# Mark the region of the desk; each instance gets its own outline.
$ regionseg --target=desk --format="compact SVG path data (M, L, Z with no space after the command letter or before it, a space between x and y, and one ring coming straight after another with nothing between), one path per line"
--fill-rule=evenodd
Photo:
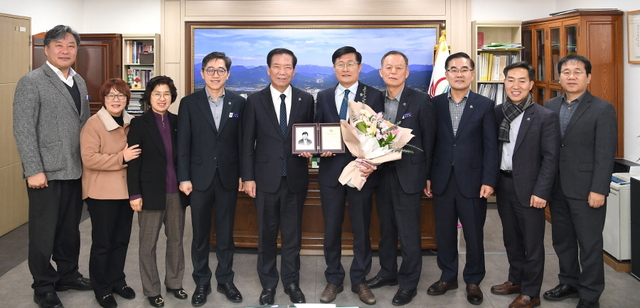
M303 211L302 234L302 248L323 250L324 223L320 199L319 186L317 178L317 169L310 169L310 180L309 189ZM258 230L255 204L253 199L241 192L238 197L234 226L234 242L236 247L258 248ZM421 233L423 249L436 249L434 212L432 199L423 196L421 203ZM374 198L370 233L372 249L377 250L380 237L380 224ZM343 236L342 249L352 250L353 239L348 210L346 210L343 226ZM211 240L210 244L214 246L216 242L214 220L212 216ZM278 245L280 248L280 238L278 238Z

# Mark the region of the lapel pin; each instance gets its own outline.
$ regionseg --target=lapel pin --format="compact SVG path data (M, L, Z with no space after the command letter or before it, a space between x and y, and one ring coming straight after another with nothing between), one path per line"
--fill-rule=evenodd
M527 121L530 121L530 118L527 118Z
M231 102L228 102L228 105L231 105Z
M406 106L406 103L403 103L403 106Z
M303 100L299 97L298 100L299 101Z
M471 104L469 108L473 108L473 104L472 106Z

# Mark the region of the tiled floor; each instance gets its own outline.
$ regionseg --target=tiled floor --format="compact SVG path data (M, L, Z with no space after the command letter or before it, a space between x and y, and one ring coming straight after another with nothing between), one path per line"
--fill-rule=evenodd
M26 260L26 225L0 239L0 307L20 308L25 307L37 307L32 300L33 291L30 287L31 279ZM496 209L490 206L485 226L486 276L481 286L485 296L482 307L507 307L516 295L500 296L490 294L489 289L491 285L504 282L507 277L508 264L501 238L501 225ZM261 289L255 269L257 256L254 249L237 251L234 261L235 283L243 294L244 300L240 305L228 302L222 295L214 291L204 307L233 307L258 305L258 299ZM441 296L430 296L425 293L430 284L438 279L440 273L437 267L435 254L426 250L423 254L423 266L418 294L410 304L404 307L474 307L466 301L463 279L459 277L460 287ZM637 293L640 288L640 283L627 273L614 271L605 265L606 288L600 301L601 307L637 307ZM308 302L317 302L326 283L323 273L325 266L323 256L302 256L301 261L301 287L305 294ZM128 283L139 295L133 300L126 300L116 296L119 306L124 308L143 307L151 307L142 293L137 258L138 237L137 220L134 216L134 224L126 269ZM546 234L546 258L543 291L554 287L557 283L558 263L551 244L549 225ZM85 307L99 307L91 291L71 291L58 293L66 308ZM88 219L81 223L82 243L80 262L80 271L88 277L88 265L91 223ZM378 301L375 307L392 307L391 300L397 290L396 286L373 290ZM335 304L345 306L364 306L350 290L348 281L345 281L345 291L337 296ZM192 269L188 247L185 251L187 259L184 287L190 295L195 287L190 275ZM552 302L542 299L542 307L576 307L578 299L569 299L559 302ZM191 307L190 299L182 301L165 294L165 307ZM276 296L276 303L285 304L289 303L288 297L279 285ZM163 271L164 243L160 243L158 248L159 266ZM373 266L369 278L379 271L378 258L374 255ZM185 246L189 247L191 236L189 221L185 234ZM463 240L461 240L461 267L465 259ZM347 269L352 259L347 256L343 258L343 264ZM210 258L212 267L216 265L215 253L211 253Z

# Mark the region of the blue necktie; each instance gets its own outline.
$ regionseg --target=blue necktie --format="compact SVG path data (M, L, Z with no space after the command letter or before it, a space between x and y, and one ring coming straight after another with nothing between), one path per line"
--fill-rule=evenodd
M344 93L344 95L340 109L339 116L341 120L346 120L347 115L347 111L349 99L348 96L350 92L347 88Z
M280 96L281 100L280 107L280 128L282 136L285 137L287 129L287 120L286 107L285 100L286 96L285 94L281 94ZM283 157L282 172L281 176L286 176L287 174L287 154L285 153Z

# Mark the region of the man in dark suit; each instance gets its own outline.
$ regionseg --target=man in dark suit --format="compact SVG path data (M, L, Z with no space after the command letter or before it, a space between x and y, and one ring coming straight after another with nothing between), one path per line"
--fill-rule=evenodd
M89 117L89 105L86 84L83 78L71 68L75 61L80 40L79 34L67 26L59 25L45 33L44 43L47 60L45 64L22 77L17 84L13 105L13 130L26 181L29 204L29 268L33 277L34 301L42 308L57 308L63 306L56 292L70 289L91 290L91 282L77 271L80 246L79 225L82 213L81 182L82 166L79 141L80 130ZM55 269L51 263L52 259L56 264Z
M545 300L562 300L569 297L580 297L578 307L599 307L599 298L604 288L603 243L602 233L604 226L606 211L605 203L609 188L617 144L617 122L614 107L609 103L590 94L587 89L591 78L591 63L585 57L577 55L569 55L560 60L557 67L560 74L560 83L566 94L549 100L545 106L558 114L560 119L561 141L559 169L550 206L552 220L552 231L553 245L559 260L560 269L558 286L544 293Z
M270 51L267 57L267 70L271 83L267 88L249 95L243 116L243 131L241 164L245 192L256 200L258 227L258 259L257 270L263 289L259 298L260 305L270 305L274 303L275 292L279 279L276 263L278 230L281 230L281 276L285 291L293 303L305 303L305 297L299 286L302 211L308 188L308 159L312 155L306 152L296 156L292 155L292 145L291 128L294 123L313 123L314 103L312 95L290 85L291 80L294 76L297 59L291 50L283 48L277 48Z
M544 242L545 220L544 209L550 199L558 165L560 129L557 114L535 103L530 92L534 84L534 70L527 62L516 62L505 67L504 72L505 78L504 83L507 100L502 104L495 107L496 123L499 138L500 170L498 185L496 189L497 205L503 228L503 238L509 262L508 279L505 283L491 287L491 293L502 295L520 293L509 307L530 308L540 305L540 290L542 283L544 267Z
M445 62L446 76L450 86L450 91L433 98L437 121L436 137L431 172L425 193L429 196L434 196L434 205L438 250L437 261L442 273L440 279L429 287L427 294L432 295L440 295L451 289L457 289L458 260L457 241L457 223L459 218L462 225L467 251L466 262L462 277L467 285L467 300L477 306L484 300L479 285L485 274L483 235L483 228L486 217L487 202L486 198L493 194L497 179L499 161L493 102L489 99L470 91L469 86L474 77L474 61L465 53L460 52L450 55Z
M178 117L178 144L177 173L180 190L190 197L193 234L191 253L194 270L192 275L196 285L192 300L192 306L200 306L204 305L211 290L210 282L212 274L209 264L209 254L212 206L214 209L216 236L216 254L218 262L216 269L217 291L224 294L229 301L236 303L243 301L242 295L233 283L234 273L232 269L234 250L233 229L237 194L242 188L239 163L241 132L241 117L245 103L244 98L223 87L230 74L231 59L221 52L212 52L203 58L201 74L206 84L205 88L183 98L180 103Z
M358 294L361 301L369 305L375 304L376 300L366 283L366 276L370 270L372 257L369 231L373 191L379 180L372 167L362 163L363 175L367 180L361 190L343 185L338 180L342 171L346 165L355 159L347 149L346 153L336 154L329 152L322 153L318 176L324 221L324 253L327 266L325 273L327 285L320 298L323 303L332 302L338 293L342 292L345 271L341 263L342 239L342 227L346 205L345 200L349 203L348 209L354 236L353 247L354 255L350 270L350 278L353 292ZM336 50L332 56L334 70L339 83L335 86L323 90L317 94L316 123L334 123L349 119L348 101L352 100L367 104L376 112L381 112L383 108L383 97L380 91L359 81L362 56L354 47L345 46Z
M380 74L387 87L384 108L384 116L386 120L412 130L413 137L409 143L414 147L407 148L414 153L403 153L401 160L386 163L379 167L380 183L376 191L377 206L380 219L380 230L379 257L381 268L378 274L366 282L372 288L399 283L399 288L392 301L393 305L407 305L417 293L417 288L422 268L421 240L420 227L421 207L420 202L428 177L436 128L435 112L431 101L426 94L407 87L405 81L409 75L408 58L400 51L389 51L382 57ZM397 256L398 236L401 243L402 263L398 271Z

